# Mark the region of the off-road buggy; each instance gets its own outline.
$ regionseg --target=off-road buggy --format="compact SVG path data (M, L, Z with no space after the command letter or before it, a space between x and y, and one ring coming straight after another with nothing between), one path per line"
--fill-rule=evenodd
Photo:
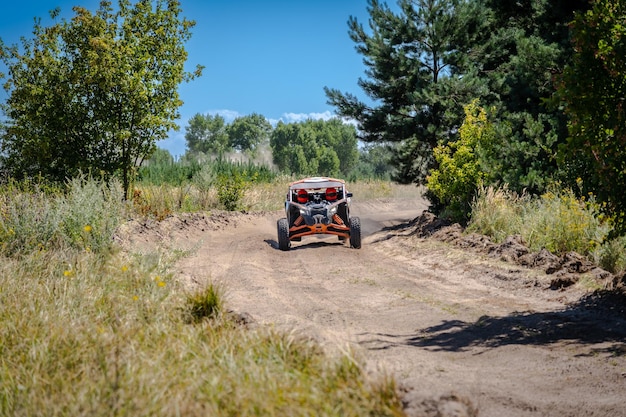
M361 225L359 217L350 217L349 209L352 193L347 192L344 180L324 177L311 177L290 183L285 204L286 217L277 220L278 240L279 249L286 251L290 249L292 241L300 241L302 237L318 234L329 234L338 236L339 240L348 240L353 248L361 248Z

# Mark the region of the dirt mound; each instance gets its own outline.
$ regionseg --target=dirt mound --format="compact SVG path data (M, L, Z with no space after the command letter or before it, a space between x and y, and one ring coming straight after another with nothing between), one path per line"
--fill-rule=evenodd
M203 213L181 213L170 215L161 221L148 217L129 220L118 229L113 237L114 241L126 249L139 250L153 250L158 247L186 249L198 243L206 233L236 228L245 223L250 223L256 219L269 216L264 212L240 212L215 211Z
M530 268L538 268L544 270L546 274L554 276L550 285L550 289L562 289L576 284L583 276L589 276L600 286L604 288L619 286L623 279L617 279L609 272L595 265L585 257L575 252L569 252L560 256L555 255L544 249L537 252L531 252L520 235L508 236L503 243L497 244L491 241L489 237L473 233L465 234L464 229L457 223L452 224L439 218L432 213L424 211L420 216L411 221L407 227L413 230L407 234L422 237L428 237L481 253L497 259Z

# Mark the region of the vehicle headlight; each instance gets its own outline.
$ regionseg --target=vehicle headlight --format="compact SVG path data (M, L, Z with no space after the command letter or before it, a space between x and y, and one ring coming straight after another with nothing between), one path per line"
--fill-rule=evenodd
M329 212L329 215L332 216L335 214L336 214L337 210L337 206L333 206L335 207L331 207L328 212Z

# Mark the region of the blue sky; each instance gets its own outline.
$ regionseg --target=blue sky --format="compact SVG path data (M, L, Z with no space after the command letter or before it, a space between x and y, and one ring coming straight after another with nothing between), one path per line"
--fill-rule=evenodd
M179 91L184 104L181 108L180 131L171 133L169 138L157 144L178 156L185 152L184 132L188 119L198 113L222 114L228 122L237 116L259 113L271 121L293 122L309 118L329 118L335 109L327 104L323 86L335 88L363 97L363 93L357 85L358 78L364 76L365 67L349 36L347 23L349 16L355 16L366 27L368 19L366 0L181 0L184 17L196 21L191 40L185 45L189 54L188 69L192 70L198 64L205 66L202 77L180 87ZM7 45L17 43L20 36L31 37L34 17L40 17L44 26L52 24L48 14L49 10L60 7L62 17L71 18L73 5L79 5L93 11L98 10L99 0L38 0L21 3L16 1L4 5L0 19L0 36ZM390 0L389 4L395 7L395 0Z

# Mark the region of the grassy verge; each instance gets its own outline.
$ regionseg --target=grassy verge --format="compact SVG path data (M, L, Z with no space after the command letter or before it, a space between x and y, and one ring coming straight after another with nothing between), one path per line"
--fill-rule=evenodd
M532 197L511 192L505 188L488 188L482 189L473 205L468 231L487 235L500 244L508 235L521 235L531 250L537 251L544 248L558 255L572 250L588 257L603 268L616 273L626 270L626 237L610 239L609 235L612 229L610 220L602 215L599 205L592 199L578 199L571 190L562 190L550 191L539 197Z

